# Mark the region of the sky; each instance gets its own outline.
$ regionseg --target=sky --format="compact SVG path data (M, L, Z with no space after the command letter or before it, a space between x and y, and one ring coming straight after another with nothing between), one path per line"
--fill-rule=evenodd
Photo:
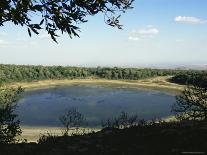
M121 18L121 22L124 26L122 30L110 27L104 23L104 15L100 14L95 16L89 17L87 23L80 25L81 29L80 38L75 38L71 39L66 35L60 36L58 39L58 44L52 41L45 32L42 33L38 36L33 35L32 38L29 37L26 28L15 26L9 23L2 27L0 27L0 63L7 64L52 65L77 66L89 67L104 66L137 67L142 67L180 65L198 65L207 64L207 0L135 0L133 9L126 12Z

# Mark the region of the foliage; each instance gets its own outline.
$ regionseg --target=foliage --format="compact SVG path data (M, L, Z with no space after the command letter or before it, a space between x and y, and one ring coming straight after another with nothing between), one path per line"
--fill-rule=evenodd
M172 82L180 84L192 84L196 83L198 85L203 85L205 88L207 85L207 71L187 71L185 72L180 72L180 73L176 75L171 78L171 82Z
M56 140L57 136L54 135L48 132L47 133L46 135L41 135L38 141L39 144L45 144L49 143L50 144L54 144Z
M138 120L138 116L136 115L130 115L125 112L121 112L121 114L117 117L116 117L109 119L105 120L107 121L102 121L101 123L103 128L115 128L122 129L130 127L135 126L141 123L144 124L145 121L141 120Z
M187 88L179 95L176 97L177 101L174 105L173 104L172 110L176 115L178 119L185 119L202 120L207 119L207 88L206 83L202 82L204 81L200 81L199 82L200 78L198 78L199 80L195 80L193 84L188 84ZM195 77L194 79L196 79Z
M1 0L0 7L0 26L4 26L5 22L11 22L16 25L27 26L29 35L31 36L31 31L38 35L41 29L45 29L54 41L56 42L57 32L58 31L69 34L70 37L75 36L79 36L77 32L79 29L78 25L87 21L86 17L95 15L99 13L103 13L105 18L105 23L111 26L121 28L119 21L120 14L125 12L127 10L132 8L132 4L133 0Z
M23 91L20 87L16 89L12 88L1 88L0 91L0 143L10 143L15 141L15 138L16 136L21 134L21 130L19 125L20 121L16 119L17 116L14 112L16 105L15 103L18 99L19 94Z
M105 155L107 154L120 155L124 154L131 155L139 154L144 155L179 155L184 153L197 154L197 153L204 154L207 152L207 142L206 144L207 134L206 121L183 121L179 122L168 122L156 123L130 127L125 129L114 129L108 128L97 132L84 135L60 136L48 135L42 139L41 143L36 144L34 143L20 144L0 145L0 154L3 155L13 154L20 155L27 155L33 154L37 155L54 154L68 154L81 155L85 154L90 155Z
M68 136L69 134L69 130L70 132L71 128L75 128L77 131L78 129L79 128L82 123L83 125L84 119L83 113L82 115L76 108L70 108L64 115L59 118L60 120L60 121L64 127L63 135Z
M3 84L11 82L26 82L38 80L59 79L67 79L88 78L92 77L97 78L111 79L130 80L135 80L159 76L175 75L180 74L186 72L186 71L181 70L153 69L147 68L143 69L135 68L116 68L118 67L110 68L103 68L99 67L95 68L71 67L53 66L37 66L15 65L0 65L0 84ZM192 73L194 72L196 71L192 71Z

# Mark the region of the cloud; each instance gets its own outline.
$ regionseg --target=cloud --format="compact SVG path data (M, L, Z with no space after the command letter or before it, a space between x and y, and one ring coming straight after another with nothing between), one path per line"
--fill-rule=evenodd
M29 39L19 38L18 38L13 42L10 44L15 47L27 48L32 47L37 45L37 43L36 42Z
M135 30L132 31L128 38L128 40L137 41L141 39L147 38L151 38L159 34L159 30L152 25L148 25L144 28L143 28Z
M157 35L159 32L159 30L155 28L151 27L149 29L149 27L145 29L141 29L136 32L137 34L142 35L148 36L151 35Z
M207 20L201 19L196 17L184 16L178 16L176 17L175 17L174 21L179 23L190 24L202 24L207 23Z
M139 39L141 38L131 36L130 37L129 35L128 40L135 41L141 40Z
M0 39L0 45L1 47L4 46L2 47L9 45L9 42L8 42L4 40Z
M51 39L51 35L46 32L41 33L43 34L38 35L38 38L43 39ZM55 33L59 36L62 34L59 32Z
M16 41L10 41L10 42L0 39L0 47L5 47L5 48L9 47L16 48L16 47L21 48L27 48L38 45L35 43L37 42L31 41L30 41L26 39L17 38L17 39L14 40Z
M0 32L0 36L7 36L8 34L4 32Z

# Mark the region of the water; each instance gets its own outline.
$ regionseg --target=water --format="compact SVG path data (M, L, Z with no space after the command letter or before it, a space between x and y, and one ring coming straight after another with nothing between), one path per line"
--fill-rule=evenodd
M140 119L152 119L165 117L171 115L171 105L175 102L175 98L173 95L162 93L158 91L146 90L127 88L121 88L107 87L96 85L74 85L70 86L58 86L60 87L46 89L29 91L25 92L22 98L18 103L18 107L16 111L18 114L22 125L39 126L60 126L59 117L72 107L74 107L85 116L90 126L95 126L100 125L101 120L102 120L115 116L119 115L122 111L124 111L130 114L137 114Z

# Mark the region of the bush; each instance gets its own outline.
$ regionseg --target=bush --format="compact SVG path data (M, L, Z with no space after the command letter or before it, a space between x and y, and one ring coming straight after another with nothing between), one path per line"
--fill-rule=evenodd
M205 82L204 84L202 80L200 81L196 81L193 83L188 85L182 93L176 97L177 102L173 105L172 110L176 115L177 118L181 120L206 120L207 118L207 87Z
M63 135L67 136L69 135L69 131L73 129L71 128L75 128L76 130L77 131L80 126L81 125L82 125L85 119L84 118L83 113L82 115L79 111L78 112L76 108L72 108L68 110L64 115L59 118L60 120L60 121L64 127L63 131Z
M138 120L138 116L136 115L129 115L125 112L121 112L121 114L117 117L109 119L106 120L101 122L102 127L105 128L109 127L113 128L117 128L121 129L131 127L137 125L141 123L142 124L143 122L143 125L145 121L141 120Z
M24 90L20 87L16 89L12 88L5 88L0 89L0 143L8 143L15 142L15 137L21 134L21 131L20 126L19 124L20 122L21 121L17 120L17 114L14 114L14 111L16 107L16 101L18 100L19 96L19 94Z

